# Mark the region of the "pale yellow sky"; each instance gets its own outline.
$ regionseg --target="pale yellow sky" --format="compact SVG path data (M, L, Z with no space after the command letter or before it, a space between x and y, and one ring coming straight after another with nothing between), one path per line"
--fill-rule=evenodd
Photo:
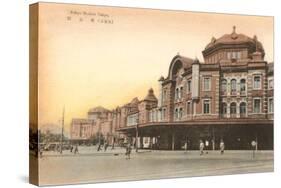
M128 102L134 97L143 98L151 86L158 93L158 80L161 75L167 77L170 61L178 52L182 55L193 58L197 56L202 62L203 58L201 52L210 41L212 36L218 38L224 34L233 32L231 27L235 24L237 33L242 33L251 37L255 34L263 45L266 53L265 60L273 62L273 17L244 16L174 11L167 11L89 6L85 5L47 4L42 3L40 8L39 45L39 125L50 123L57 123L61 117L63 105L66 109L65 116L67 129L72 118L81 118L86 117L88 109L100 105L110 109ZM107 20L113 20L113 24L98 23L97 19L103 17L98 14L108 15ZM82 14L86 11L88 15Z

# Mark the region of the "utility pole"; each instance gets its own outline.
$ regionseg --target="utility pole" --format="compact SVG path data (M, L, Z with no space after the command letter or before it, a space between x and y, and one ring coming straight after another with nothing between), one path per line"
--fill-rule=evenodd
M62 155L63 151L63 144L64 130L64 119L65 107L63 107L62 119L62 123L61 138L61 145L60 152Z
M136 122L136 133L135 142L136 152L138 152L138 128L139 120L137 117Z

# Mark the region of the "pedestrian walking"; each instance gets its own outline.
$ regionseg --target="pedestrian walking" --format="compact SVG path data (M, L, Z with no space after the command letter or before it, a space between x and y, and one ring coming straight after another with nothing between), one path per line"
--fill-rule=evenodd
M126 159L130 159L131 149L131 145L132 144L128 143L126 148L126 152L125 156L126 154Z
M73 151L73 145L71 145L70 150L71 154Z
M43 156L43 148L41 147L39 147L39 157L42 158Z
M220 145L220 151L221 155L224 154L225 145L222 139L221 138Z
M76 145L74 150L74 154L78 154L79 153L78 149L78 145Z
M113 141L112 145L111 150L113 150L115 146L115 141Z
M185 142L184 146L185 154L187 151L187 142Z
M205 144L206 150L210 149L209 148L209 141L207 140L206 139ZM206 154L208 154L208 151L206 151Z
M108 147L108 143L106 142L105 141L104 147L104 151L105 153Z
M199 148L200 150L200 155L203 155L204 153L204 144L202 140L200 140Z
M254 160L255 157L255 152L257 148L256 149L257 144L255 140L254 139L251 143L253 154L252 156Z
M99 142L97 150L98 151L102 150L101 149L101 144Z

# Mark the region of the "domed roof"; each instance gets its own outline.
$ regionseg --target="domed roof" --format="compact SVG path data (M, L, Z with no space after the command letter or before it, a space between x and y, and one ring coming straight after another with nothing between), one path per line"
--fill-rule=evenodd
M236 28L237 27L233 26L233 30L231 34L226 34L221 37L217 39L214 37L212 37L211 42L205 47L205 51L206 50L215 46L219 44L238 44L253 43L255 46L256 44L257 50L264 52L262 44L258 41L256 36L255 36L252 38L247 36L243 34L240 34L236 33Z
M109 112L109 110L101 106L97 106L97 107L92 108L87 112L90 113L98 113Z
M154 92L152 88L150 88L147 95L144 99L144 100L149 101L157 101L157 99L154 94Z

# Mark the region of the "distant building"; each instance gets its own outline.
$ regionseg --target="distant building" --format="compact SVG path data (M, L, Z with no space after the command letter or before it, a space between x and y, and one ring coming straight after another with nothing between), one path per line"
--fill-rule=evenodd
M84 119L72 119L71 126L71 140L76 141L81 143L82 142L89 143L94 137L98 137L102 136L104 139L110 143L112 143L114 138L115 129L113 129L112 124L112 112L100 106L93 108L88 111L88 117Z

